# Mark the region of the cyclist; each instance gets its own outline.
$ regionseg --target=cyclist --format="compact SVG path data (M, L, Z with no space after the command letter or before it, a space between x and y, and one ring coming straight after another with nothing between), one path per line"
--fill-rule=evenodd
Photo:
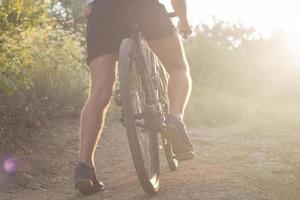
M91 79L89 96L81 115L81 141L80 156L75 171L75 186L82 194L91 194L103 190L103 183L97 180L95 173L94 157L96 146L99 141L106 113L106 109L110 101L115 83L117 56L121 41L125 38L130 36L130 24L137 24L144 35L153 51L154 51L170 75L168 88L169 104L169 114L166 121L167 133L173 145L174 154L188 154L193 155L193 147L186 131L183 121L183 117L185 108L190 95L191 87L191 81L189 68L181 42L175 28L172 23L164 6L157 0L86 0L86 5L85 14L88 18L87 25L87 44L88 62ZM182 35L189 36L192 32L187 16L186 0L170 0L175 11L179 18L179 29Z

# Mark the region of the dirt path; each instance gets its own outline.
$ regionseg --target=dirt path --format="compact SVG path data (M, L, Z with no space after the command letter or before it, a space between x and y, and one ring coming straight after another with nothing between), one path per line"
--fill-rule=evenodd
M240 200L296 200L300 199L300 135L296 133L249 133L234 129L213 129L203 130L189 129L196 148L197 158L193 161L189 161L181 164L180 169L176 172L170 172L162 154L161 158L162 162L161 183L161 190L157 196L150 198L154 200L177 199L196 199L213 200L217 199ZM78 150L78 120L68 120L52 125L51 130L38 130L38 136L35 142L41 144L30 148L39 170L33 173L28 169L23 169L26 173L19 179L23 186L18 188L0 192L0 200L15 200L19 199L26 200L91 200L148 199L139 184L133 168L125 134L121 125L117 122L113 122L105 130L101 144L97 150L97 174L106 185L106 189L104 193L86 197L79 195L73 188L73 170Z

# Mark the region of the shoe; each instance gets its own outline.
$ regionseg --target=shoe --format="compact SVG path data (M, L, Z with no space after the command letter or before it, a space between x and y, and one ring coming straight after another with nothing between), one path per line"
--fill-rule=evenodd
M170 115L168 115L166 121L166 134L172 145L173 151L175 155L174 157L179 160L188 160L193 159L195 155L193 151L193 146L187 132L184 122L174 116Z
M104 190L104 184L101 182L97 180L96 176L95 169L88 166L84 163L80 162L78 162L76 166L75 173L75 188L79 190L80 193L85 194L87 195L96 193Z

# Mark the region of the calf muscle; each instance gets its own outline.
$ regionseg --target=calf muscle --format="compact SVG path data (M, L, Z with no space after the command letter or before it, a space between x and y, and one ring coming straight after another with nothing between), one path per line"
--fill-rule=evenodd
M89 96L87 101L82 112L81 119L81 145L80 156L79 160L87 164L92 167L94 166L94 155L96 147L100 138L101 130L103 126L106 110L109 104L114 86L115 82L115 71L116 59L114 55L104 55L95 59L90 62L90 76L91 74L90 91Z
M169 79L168 90L170 114L183 118L184 113L191 91L192 84L189 67L183 48L182 44L178 37L175 33L174 35L168 38L154 41L149 41L149 45L159 58L166 69L170 76Z

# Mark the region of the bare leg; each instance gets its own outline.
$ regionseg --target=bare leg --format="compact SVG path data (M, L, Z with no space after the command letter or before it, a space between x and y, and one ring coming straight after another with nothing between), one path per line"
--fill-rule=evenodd
M148 42L150 46L159 58L169 74L170 75L168 87L169 104L170 110L170 114L181 118L182 120L184 113L184 111L190 95L192 83L190 73L189 66L186 59L183 47L178 35L174 34L174 35L168 38L164 39L149 41Z
M106 108L108 107L111 97L115 81L115 72L116 60L115 55L107 54L94 59L89 63L90 67L91 80L90 87L90 93L87 101L82 112L81 119L81 143L80 156L79 161L86 163L89 167L94 167L94 156L97 144L98 144L100 137L101 130L103 126L104 121L106 112Z

